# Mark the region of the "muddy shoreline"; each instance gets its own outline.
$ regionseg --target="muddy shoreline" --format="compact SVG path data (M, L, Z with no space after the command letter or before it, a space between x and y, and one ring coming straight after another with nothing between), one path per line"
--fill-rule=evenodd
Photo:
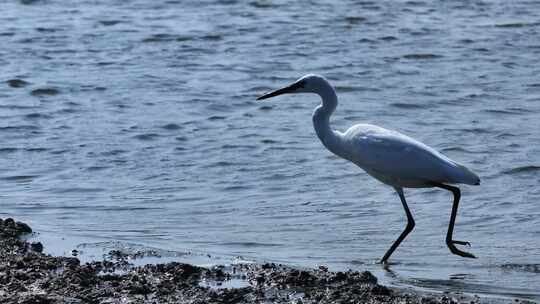
M43 253L43 245L38 242L29 242L20 237L33 231L27 224L8 219L0 219L0 303L207 303L403 303L486 303L494 300L458 294L428 294L388 288L377 283L377 278L367 271L330 272L324 266L317 269L299 269L270 263L218 266L207 268L176 262L136 266L131 263L136 256L116 250L110 251L105 259L82 264L76 257L54 256ZM228 282L242 282L241 286L226 288ZM507 300L508 303L533 303L528 301ZM497 300L498 304L506 300Z

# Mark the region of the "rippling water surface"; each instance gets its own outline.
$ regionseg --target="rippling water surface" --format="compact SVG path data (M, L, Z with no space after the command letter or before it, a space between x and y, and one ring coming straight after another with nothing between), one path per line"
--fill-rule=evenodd
M540 4L528 1L237 1L233 0L191 1L103 1L11 0L0 3L0 194L1 216L27 221L45 237L95 244L135 244L180 252L191 252L307 266L326 264L332 269L372 269L388 284L540 299L540 66ZM470 241L478 260L463 259L450 254L444 242L451 205L450 193L438 190L413 190L405 191L418 226L393 256L393 264L388 272L375 264L405 226L405 216L397 196L390 187L382 185L351 164L332 155L319 143L312 128L310 114L319 101L310 95L285 96L265 102L254 101L258 95L311 72L325 75L336 87L341 101L332 124L339 130L362 121L396 129L421 140L475 170L483 178L481 187L465 186L455 234L456 239Z

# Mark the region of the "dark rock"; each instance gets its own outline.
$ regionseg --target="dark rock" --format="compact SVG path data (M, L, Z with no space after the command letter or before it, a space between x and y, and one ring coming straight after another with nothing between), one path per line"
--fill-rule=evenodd
M41 253L43 250L43 245L39 242L32 242L30 246L33 251Z
M25 223L24 223L17 221L16 224L16 228L23 233L32 233L32 229Z
M266 263L262 265L261 268L264 269L271 269L275 268L275 264L271 263L272 264L268 263Z
M9 228L15 228L16 224L14 220L12 218L8 218L4 220L4 226L8 227Z

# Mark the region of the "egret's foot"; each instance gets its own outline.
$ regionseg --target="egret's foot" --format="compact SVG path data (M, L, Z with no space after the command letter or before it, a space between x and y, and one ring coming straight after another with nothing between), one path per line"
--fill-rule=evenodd
M466 241L462 241L452 240L452 243L455 244L467 246L467 247L471 247L471 244L470 243Z
M457 241L453 241L453 240L449 242L448 241L447 245L450 250L453 254L458 255L463 257L472 258L476 258L473 254L457 249L454 244L465 245L471 246L470 245L468 242Z

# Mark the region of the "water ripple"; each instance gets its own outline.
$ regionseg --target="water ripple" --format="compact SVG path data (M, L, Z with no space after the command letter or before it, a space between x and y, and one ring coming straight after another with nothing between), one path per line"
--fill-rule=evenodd
M505 174L511 175L526 173L533 173L540 172L540 166L530 165L526 165L528 166L524 166L516 167L511 169L505 170L500 173Z

